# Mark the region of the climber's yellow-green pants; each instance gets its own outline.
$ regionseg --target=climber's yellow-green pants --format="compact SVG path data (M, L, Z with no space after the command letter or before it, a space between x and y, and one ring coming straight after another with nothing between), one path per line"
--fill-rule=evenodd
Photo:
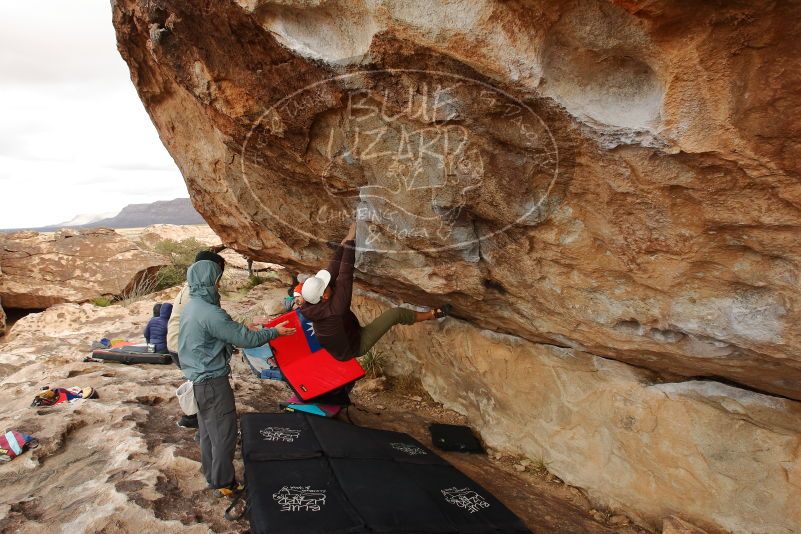
M374 346L377 341L387 333L392 326L399 324L410 325L416 323L416 315L414 311L409 309L396 307L385 311L377 318L361 329L361 339L359 351L355 356L361 356L365 354Z

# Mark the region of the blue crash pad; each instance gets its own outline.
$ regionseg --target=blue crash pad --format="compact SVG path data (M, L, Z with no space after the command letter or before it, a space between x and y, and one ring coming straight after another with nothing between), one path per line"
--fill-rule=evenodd
M262 379L283 380L283 376L277 368L270 365L268 359L273 357L273 353L269 345L265 345L260 347L254 348L244 349L244 356L245 360L257 376Z

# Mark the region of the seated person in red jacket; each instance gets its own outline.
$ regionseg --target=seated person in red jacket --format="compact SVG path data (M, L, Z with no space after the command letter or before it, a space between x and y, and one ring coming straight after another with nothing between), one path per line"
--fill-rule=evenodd
M352 296L355 256L355 222L346 236L338 247L327 269L319 271L315 276L308 279L303 283L301 294L305 302L301 308L301 313L312 322L315 334L323 348L338 360L345 361L365 354L395 324L411 324L422 321L443 317L450 313L451 306L447 305L427 312L417 312L404 308L393 308L386 311L368 325L362 327L350 308Z

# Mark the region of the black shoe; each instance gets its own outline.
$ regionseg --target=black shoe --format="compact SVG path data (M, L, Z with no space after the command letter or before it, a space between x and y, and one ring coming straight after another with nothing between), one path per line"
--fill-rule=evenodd
M185 415L177 422L177 426L184 428L198 428L198 422L197 415L189 416Z
M453 308L451 304L445 304L435 310L434 318L438 318L442 318L451 315Z

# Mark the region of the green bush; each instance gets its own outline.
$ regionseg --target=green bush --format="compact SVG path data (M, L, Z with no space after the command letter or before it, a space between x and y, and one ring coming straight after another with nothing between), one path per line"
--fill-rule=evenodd
M170 258L171 264L162 268L158 274L156 290L159 290L180 285L186 281L186 273L188 268L194 261L195 256L200 251L209 248L195 238L190 238L179 241L168 239L163 240L156 243L153 248L154 252L161 254Z
M176 266L188 266L192 264L196 255L199 251L208 249L208 247L193 237L180 241L176 241L171 239L167 239L157 242L154 246L154 251L160 254L170 257L172 264Z
M170 265L161 268L157 274L156 291L183 284L186 280L187 267L185 267Z

